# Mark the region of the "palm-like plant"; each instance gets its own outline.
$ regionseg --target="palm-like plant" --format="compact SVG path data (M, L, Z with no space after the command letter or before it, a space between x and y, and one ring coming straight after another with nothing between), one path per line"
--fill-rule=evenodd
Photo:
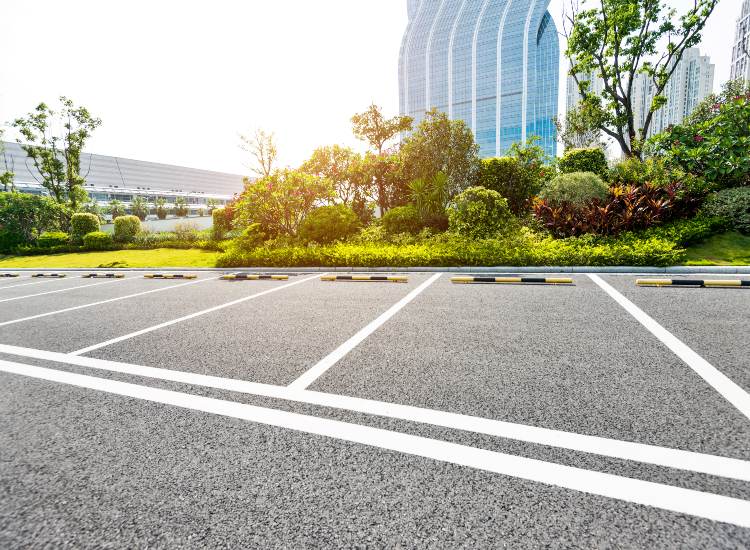
M141 221L145 220L148 213L148 206L146 201L144 197L137 194L133 199L131 204L131 208L132 214L138 217Z

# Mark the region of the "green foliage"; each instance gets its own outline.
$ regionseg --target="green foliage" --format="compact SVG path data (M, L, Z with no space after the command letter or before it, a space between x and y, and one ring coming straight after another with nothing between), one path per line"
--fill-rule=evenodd
M237 203L235 216L240 226L246 227L252 223L260 223L263 231L272 236L286 235L295 236L302 221L318 203L331 199L333 192L330 182L315 177L300 171L286 169L254 182L246 181L244 190Z
M723 190L710 197L704 206L704 210L708 215L719 217L726 220L728 227L747 235L750 235L750 187L742 187L744 188L729 189Z
M184 217L188 216L189 211L186 198L181 196L177 196L175 200L175 206L174 210L175 216L180 217Z
M390 210L382 217L381 222L387 233L393 235L404 233L416 234L422 229L423 225L422 218L414 205L409 204L404 206L396 207Z
M414 205L423 220L428 220L440 215L444 215L447 204L449 199L448 194L448 180L446 174L440 172L430 179L418 179L413 181L408 185L411 193L411 201Z
M213 238L216 240L221 240L232 229L233 217L233 212L232 208L226 207L224 208L217 208L212 211L213 227Z
M107 207L107 214L108 212L113 220L126 215L126 211L124 203L116 199L112 199L109 203Z
M36 245L40 248L52 248L58 246L64 246L68 244L70 236L66 233L61 231L54 231L50 232L44 232L37 238Z
M168 214L166 207L166 199L163 197L157 197L154 202L155 208L155 213L159 220L165 220Z
M140 195L136 195L133 199L131 203L131 209L132 215L138 217L140 221L144 221L148 214L148 204L145 198Z
M17 246L25 244L32 244L42 232L59 230L66 220L67 210L50 198L20 193L11 193L1 192L0 197L0 251L9 251Z
M705 195L703 191L695 193L685 188L684 184L674 183L663 186L651 185L611 187L607 199L596 199L577 204L570 201L558 201L552 202L541 198L535 203L534 210L535 218L556 237L565 237L583 235L588 233L602 235L617 235L623 232L644 229L676 219L689 217L696 213Z
M351 149L337 145L320 147L315 150L310 158L301 166L300 170L316 177L327 180L335 191L337 200L348 206L352 204L354 200L365 195L364 190L360 187L361 178L358 178L356 173L362 160L360 156Z
M667 163L695 175L703 177L708 182L724 188L750 185L750 109L750 92L722 103L717 103L712 108L713 116L702 122L676 126L654 138L653 143L656 152L664 155Z
M112 236L107 233L99 231L95 231L87 234L83 237L83 245L86 250L107 250L113 248L114 244Z
M402 159L410 181L418 178L429 179L433 178L440 172L446 174L448 181L448 195L452 197L474 184L480 169L479 146L475 143L473 133L463 120L449 120L446 113L433 109L427 113L418 127L403 143L401 151Z
M132 242L141 229L141 224L140 219L136 216L131 215L127 216L120 216L114 219L114 240L118 242Z
M507 199L511 211L517 216L521 216L528 212L531 204L531 199L540 191L542 183L538 170L534 171L526 166L515 157L502 157L482 160L482 166L478 180L479 186L498 192L502 196Z
M562 158L558 161L558 168L562 173L585 172L589 172L595 174L601 178L606 179L608 174L608 164L604 151L600 148L589 148L585 149L573 149L566 151Z
M584 108L590 111L602 132L616 139L626 156L640 157L655 114L667 101L663 93L685 50L699 44L705 23L720 0L695 0L685 12L678 16L668 0L596 0L591 9L578 9L578 3L572 3L572 12L567 16L573 23L572 28L566 28L567 46L566 54L571 66L570 73L575 78L582 96ZM634 115L636 87L627 85L642 73L651 81L654 95L643 122L636 127L636 119ZM592 91L591 79L600 76L604 85L601 94Z
M735 80L727 82L722 86L722 90L719 94L711 93L700 102L686 120L685 124L692 125L710 121L716 114L717 105L721 105L729 103L738 97L745 96L750 92L750 82L746 82L742 77Z
M0 159L3 167L0 171L0 185L2 188L0 191L5 192L11 192L15 191L14 181L14 177L12 161L10 166L7 158L5 154L5 149L3 143L4 128L0 128Z
M381 156L384 150L385 144L392 140L400 134L411 130L413 119L407 116L397 116L387 120L383 115L381 109L377 105L373 104L364 112L353 116L351 120L353 128L353 132L356 138L366 142Z
M464 236L475 239L488 238L507 231L515 227L515 220L509 208L507 200L501 196L498 192L480 187L472 187L459 194L454 200L449 210L449 226L451 231Z
M261 226L257 223L253 223L243 230L242 235L235 240L235 245L243 249L248 250L261 246L267 240L267 235L262 230Z
M193 243L199 239L199 230L197 224L188 222L184 223L177 223L174 229L174 233L178 241Z
M99 217L94 214L88 213L77 213L72 216L70 224L70 230L71 242L74 244L81 244L85 235L94 232L98 232L100 228L100 224Z
M84 146L93 131L101 125L101 120L92 116L85 107L75 107L72 101L65 97L60 97L61 107L59 111L53 110L44 103L40 103L31 113L14 121L13 126L18 129L24 141L21 148L26 152L43 185L58 203L68 203L74 211L86 196L83 186L86 180L81 170L81 157Z
M609 197L609 188L598 175L588 172L574 172L559 175L544 187L538 196L549 204L556 205L569 204L575 207L583 206L592 201L596 200L603 201Z
M343 204L319 207L310 212L300 226L298 235L306 242L328 243L348 238L358 232L361 226L360 220L356 213L349 207Z
M602 133L600 129L601 121L601 115L599 110L591 107L592 105L582 102L567 111L565 117L562 121L558 118L554 120L559 138L562 140L565 150L594 148L603 146Z

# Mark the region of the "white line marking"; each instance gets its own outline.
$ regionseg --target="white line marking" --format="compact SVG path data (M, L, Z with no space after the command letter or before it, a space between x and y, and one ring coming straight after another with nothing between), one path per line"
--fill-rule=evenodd
M442 273L437 273L412 291L398 302L324 358L312 367L288 386L290 389L299 390L305 389L370 335L408 304L440 277Z
M64 278L59 278L57 279L49 279L41 281L13 285L7 286L9 285L4 285L0 287L0 290L30 286L36 285L47 284L55 282L65 281L69 281L72 279Z
M750 420L750 395L743 389L667 330L651 317L597 275L588 274L592 280L685 363Z
M91 284L87 284L61 289L22 296L3 299L0 299L0 303L24 299L40 296L70 291L80 289L92 287L119 282L120 282L126 279L117 279L113 280Z
M426 458L572 490L658 508L750 528L750 501L598 472L446 442L408 434L245 404L99 378L5 361L0 361L0 371L186 409L203 412L340 440Z
M316 405L443 427L605 456L750 482L750 462L742 460L573 433L398 404L304 390L295 391L285 387L191 373L103 360L97 358L72 356L62 353L38 350L0 344L0 353L150 378Z
M173 289L194 284L197 284L217 279L219 277L210 277L212 278L203 279L180 284L157 288L147 291L109 299L101 301L63 309L36 315L18 319L7 321L0 323L0 327L60 314L114 302L149 294Z
M80 355L120 342L154 331L185 321L229 307L257 298L318 278L319 274L314 276L273 288L248 296L223 304L206 309L172 320L150 327L96 344L70 353L70 355Z

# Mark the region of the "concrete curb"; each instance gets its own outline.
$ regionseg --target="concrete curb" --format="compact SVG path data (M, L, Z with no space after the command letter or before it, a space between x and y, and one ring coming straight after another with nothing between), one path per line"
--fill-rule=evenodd
M700 273L733 275L734 274L750 274L750 266L695 266L655 267L616 266L610 267L582 266L520 267L507 266L485 267L480 267L311 267L281 268L276 267L218 268L193 268L189 267L157 268L54 268L55 272L153 272L157 269L162 272L196 272L233 273L239 270L282 273L396 273L462 273L473 274L496 273L549 273L634 274L696 274ZM2 270L7 273L45 272L45 268L10 268Z

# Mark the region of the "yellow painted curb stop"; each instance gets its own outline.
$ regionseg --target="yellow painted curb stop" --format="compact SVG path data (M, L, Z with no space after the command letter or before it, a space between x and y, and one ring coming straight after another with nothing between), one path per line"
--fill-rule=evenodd
M196 279L198 276L191 274L188 275L184 274L145 274L143 278L154 279Z
M750 280L700 280L678 279L639 279L635 281L638 286L659 287L671 286L680 287L720 288L733 288L750 287Z
M408 276L393 276L365 275L325 275L321 277L321 281L337 281L360 282L385 282L404 283L408 282Z
M572 278L544 278L522 277L488 277L460 276L451 278L451 282L455 284L515 284L519 285L528 284L564 285L570 285L574 282Z

